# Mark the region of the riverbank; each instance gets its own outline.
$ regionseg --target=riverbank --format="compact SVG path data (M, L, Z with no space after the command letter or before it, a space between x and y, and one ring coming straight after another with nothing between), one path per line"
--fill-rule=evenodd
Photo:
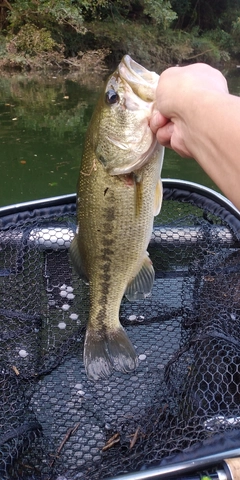
M0 58L0 72L3 73L25 72L39 73L47 70L56 71L71 71L78 70L84 72L88 72L94 70L95 73L99 72L103 73L108 70L106 59L110 52L104 48L100 49L82 52L76 56L67 58L61 52L43 52L33 56L14 53L9 53Z
M128 53L137 61L147 68L160 72L168 66L179 64L183 65L197 61L205 62L217 67L224 66L233 66L239 63L230 53L216 35L206 33L201 35L196 31L190 33L185 31L168 29L160 32L156 26L127 21L107 22L94 21L89 24L85 23L81 32L69 31L67 38L54 37L51 31L31 25L26 24L14 35L0 36L0 70L5 72L24 71L43 71L47 69L58 70L78 70L84 72L94 71L103 73L116 66L124 54Z

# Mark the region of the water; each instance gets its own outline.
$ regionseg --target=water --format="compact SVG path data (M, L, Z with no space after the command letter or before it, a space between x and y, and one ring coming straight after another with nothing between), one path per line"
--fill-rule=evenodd
M50 73L45 75L15 74L9 76L1 74L0 83L0 155L1 175L0 206L75 192L85 133L95 104L104 81L97 73L90 76L82 74L56 74ZM210 178L206 175L196 162L190 159L183 159L171 151L167 149L163 170L163 178L177 178L193 181L217 189ZM240 96L240 70L236 69L227 75L231 92Z

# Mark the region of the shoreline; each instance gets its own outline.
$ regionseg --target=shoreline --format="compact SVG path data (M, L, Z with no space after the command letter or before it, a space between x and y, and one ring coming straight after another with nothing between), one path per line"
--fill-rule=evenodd
M34 56L14 54L16 53L7 54L0 58L0 74L5 76L19 73L34 74L41 74L45 72L70 73L90 74L99 75L103 77L116 68L122 56L128 53L139 63L149 69L160 73L166 68L177 65L182 66L198 61L210 64L212 66L221 70L225 68L229 69L240 68L239 62L234 59L229 59L225 61L209 61L202 59L202 53L197 54L187 60L183 60L177 63L173 58L170 62L167 54L165 61L162 55L160 59L156 60L156 57L152 58L150 57L148 61L130 52L122 52L117 54L109 49L103 47L95 50L87 50L74 57L65 57L62 53L56 52L45 52Z

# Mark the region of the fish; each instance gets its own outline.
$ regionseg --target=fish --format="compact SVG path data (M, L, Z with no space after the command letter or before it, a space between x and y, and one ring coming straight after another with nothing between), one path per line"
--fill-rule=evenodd
M154 277L154 269L147 250L152 232L154 216L159 214L162 202L162 193L161 172L165 148L159 144L149 126L149 120L153 112L159 75L148 70L133 60L129 55L125 55L114 72L108 78L93 113L86 135L77 188L77 232L70 246L70 255L75 269L80 277L89 283L89 291L90 305L85 337L83 359L87 376L92 381L107 378L114 370L126 373L134 371L138 365L138 359L135 349L120 322L119 312L122 299L125 295L130 302L148 297L151 293Z

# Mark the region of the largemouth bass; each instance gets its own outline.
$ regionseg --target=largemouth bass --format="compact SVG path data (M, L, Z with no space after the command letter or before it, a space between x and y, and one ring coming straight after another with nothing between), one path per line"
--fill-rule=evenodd
M130 372L137 367L138 362L135 350L119 321L119 311L122 298L125 294L130 301L144 298L150 295L154 277L154 268L146 250L152 233L154 215L159 213L162 200L162 186L160 176L163 159L164 148L158 144L149 126L149 121L154 105L156 87L160 76L147 70L125 55L116 70L109 78L93 114L86 136L78 183L77 213L78 229L70 249L71 257L79 275L89 282L90 294L90 309L84 345L84 362L87 375L92 380L107 377L113 369L123 372Z

